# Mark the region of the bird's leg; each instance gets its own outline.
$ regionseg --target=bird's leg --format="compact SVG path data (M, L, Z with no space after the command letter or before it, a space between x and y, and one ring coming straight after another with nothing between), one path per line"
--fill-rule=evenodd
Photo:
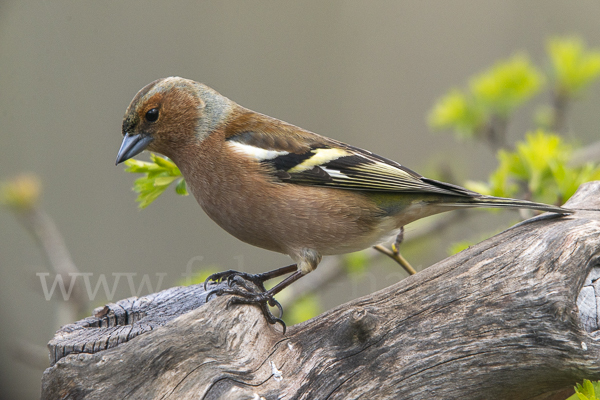
M399 247L402 242L403 242L404 238L404 227L402 226L396 238L394 243L392 245L392 251L395 253L393 254L399 255Z
M399 244L403 241L404 235L404 229L405 228L401 227L395 241L392 245L392 251L383 246L379 245L373 246L374 249L390 257L406 270L410 275L416 274L416 271L404 257L400 254L399 249Z
M293 264L285 267L259 274L254 274L244 273L232 270L217 273L209 276L205 282L205 290L209 281L219 282L227 279L229 288L219 288L211 290L207 295L206 302L213 295L219 296L225 294L230 294L235 296L229 300L228 305L233 304L257 304L260 308L268 322L272 324L281 323L284 334L286 330L286 326L281 318L283 314L283 309L281 305L273 296L305 274L297 270L297 265ZM294 272L293 274L287 277L272 288L267 291L264 286L264 282L273 278L289 273ZM278 308L279 312L279 317L275 317L270 311L269 306ZM253 283L260 291L257 292L255 287L252 287L249 282ZM238 287L233 287L234 282Z

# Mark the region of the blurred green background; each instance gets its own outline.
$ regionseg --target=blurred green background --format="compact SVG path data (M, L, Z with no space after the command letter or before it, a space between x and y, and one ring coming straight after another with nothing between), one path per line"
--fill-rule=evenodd
M87 2L3 0L0 4L0 180L28 170L40 176L43 187L42 206L55 220L80 271L92 273L92 285L104 273L112 290L113 273L138 273L133 277L137 288L147 273L154 290L162 275L160 290L180 283L189 266L195 272L204 267L262 272L290 263L287 257L243 244L217 227L201 210L192 197L180 198L170 190L149 207L139 212L132 189L134 177L113 164L121 141L120 128L123 112L138 89L156 78L175 75L201 81L246 107L386 156L422 173L446 164L452 165L458 179L485 179L496 166L495 155L481 143L459 143L450 135L430 132L425 119L435 100L453 86L464 86L470 76L523 49L538 63L543 61L548 36L578 34L592 47L600 47L600 1L567 2L558 0L516 1L271 1ZM0 208L0 397L10 399L39 399L42 369L31 367L14 355L19 345L45 346L57 327L56 302L45 300L37 273L50 272L39 249L14 216ZM359 282L347 280L330 285L321 299L324 310L395 282L406 274L390 262L391 268L375 270ZM600 139L600 86L595 84L584 100L570 108L568 126L582 144L592 143ZM432 241L426 254L411 260L418 270L446 257L447 243L464 238L457 229L446 242ZM531 113L519 113L510 124L509 140L514 141L531 127ZM98 305L133 295L124 277L109 300L101 287L92 304ZM482 218L470 222L473 226L490 224L482 212Z

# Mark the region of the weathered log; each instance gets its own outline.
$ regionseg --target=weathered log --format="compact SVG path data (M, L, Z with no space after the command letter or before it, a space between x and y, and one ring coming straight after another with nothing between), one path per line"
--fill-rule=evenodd
M45 371L42 384L44 399L325 399L375 398L380 399L564 399L583 378L600 380L600 316L595 312L600 305L600 236L600 181L583 185L565 206L578 210L574 215L563 217L547 214L530 219L379 292L351 301L304 323L290 327L284 336L278 328L266 323L257 306L227 306L226 295L205 303L202 287L173 288L141 299L129 299L96 311L96 316L62 328L49 344L53 365Z

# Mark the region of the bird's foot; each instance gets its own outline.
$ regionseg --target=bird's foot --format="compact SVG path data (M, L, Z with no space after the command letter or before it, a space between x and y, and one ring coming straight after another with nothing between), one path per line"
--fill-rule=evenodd
M226 281L229 287L233 287L234 283L244 287L249 292L256 292L256 289L249 286L246 282L252 282L257 287L260 292L267 292L263 282L269 279L262 274L253 274L231 270L221 272L210 275L203 284L206 291L209 282L213 282L217 283Z
M284 335L287 327L281 318L283 314L283 309L280 303L268 291L258 292L253 291L250 285L242 279L235 279L235 277L231 280L242 287L220 288L214 289L207 293L206 302L212 295L219 296L229 294L234 296L227 302L227 308L232 304L253 304L258 305L267 321L271 324L279 323L282 326ZM275 307L279 310L279 317L275 317L268 306Z
M258 305L266 319L271 324L280 323L285 334L286 326L281 318L283 314L283 309L280 303L266 289L264 285L265 281L271 278L268 274L251 274L232 270L211 274L205 281L204 286L206 291L209 282L227 282L227 287L222 287L214 289L208 292L206 299L207 302L212 296L220 296L226 294L234 295L228 302L227 307L232 304L254 304ZM275 317L269 307L276 307L279 311L279 317Z

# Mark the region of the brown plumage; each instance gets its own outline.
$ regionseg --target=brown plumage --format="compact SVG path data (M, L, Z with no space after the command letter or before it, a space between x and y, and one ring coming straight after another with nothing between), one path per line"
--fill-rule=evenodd
M245 284L217 292L235 294L238 302L259 304L270 322L283 322L269 313L267 304L278 305L272 296L290 283L316 268L323 255L340 254L359 250L393 239L405 224L430 215L463 207L497 207L528 208L565 214L570 212L558 207L518 200L484 196L457 186L425 178L393 161L244 108L202 84L178 77L169 77L150 83L136 95L127 109L123 123L124 140L117 158L117 164L146 149L170 157L180 169L191 191L202 208L218 225L237 238L250 244L289 255L296 264L271 273L252 275L229 271L210 277L216 280L237 276L256 283L261 290L253 291ZM297 271L269 291L264 290L263 281L292 271Z

